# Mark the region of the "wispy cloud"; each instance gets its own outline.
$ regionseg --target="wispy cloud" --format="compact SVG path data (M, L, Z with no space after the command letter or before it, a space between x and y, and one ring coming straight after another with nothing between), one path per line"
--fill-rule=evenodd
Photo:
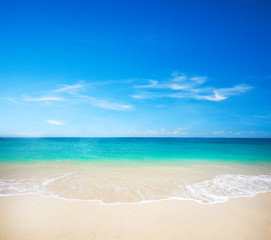
M60 126L65 124L64 123L56 120L47 120L45 121L49 124Z
M224 135L225 133L225 131L224 130L220 130L218 131L214 131L213 134L216 135Z
M5 98L0 98L0 102L1 101L8 103L18 103L18 101L14 98L9 97Z
M85 86L80 83L77 83L73 85L62 85L62 87L58 89L52 91L48 91L46 94L50 96L35 97L31 97L24 95L23 98L24 101L38 102L47 101L62 101L66 100L65 98L57 96L58 94L56 93L66 93L73 94L77 93L77 90L82 89L85 87Z
M109 102L105 100L95 99L97 98L86 96L81 96L79 97L84 98L90 101L93 105L98 107L112 110L121 111L131 110L133 107L131 105L115 103L113 102Z
M85 87L85 86L80 83L77 83L73 85L64 85L60 88L53 91L53 92L58 93L63 92L61 93L66 92L72 94L76 92L77 90L82 89Z
M173 78L171 80L162 82L157 81L153 80L148 80L149 82L149 84L143 85L137 85L133 87L135 88L147 88L162 89L181 90L191 89L203 84L206 80L207 78L203 76L189 77L182 75L173 74Z
M159 94L152 92L148 92L140 91L142 92L135 94L129 96L131 97L138 100L151 99L162 97L164 97L160 94Z
M154 88L158 86L158 81L151 80L147 80L149 81L149 84L145 85L136 85L133 87L138 88Z
M23 96L23 100L26 101L38 102L43 101L63 101L66 99L59 97L55 96L51 97L38 97L34 98L26 96Z
M240 132L236 131L231 131L217 130L218 131L213 131L212 134L219 137L238 137L240 134Z
M241 85L236 85L235 87L227 88L215 89L211 95L207 95L203 96L201 95L195 97L198 99L203 99L213 101L220 101L226 99L230 96L237 95L244 93L250 90L252 87L248 85L244 84L239 84Z
M157 108L162 108L166 106L164 104L160 104L155 106Z
M81 90L86 88L86 85L82 85L81 83L77 83L73 85L64 85L60 88L52 91L47 92L51 95L54 94L55 96L30 97L25 95L23 98L24 101L37 102L48 101L46 102L53 101L60 101L69 100L69 102L78 103L80 103L82 99L86 99L93 105L101 108L119 111L124 111L133 109L132 105L128 104L122 104L105 100L95 98L95 97L86 96L78 93L77 90ZM73 96L72 100L68 95L65 98L57 96L61 93L67 93L72 95ZM50 124L54 124L51 120Z
M152 80L149 80L149 84L143 85L138 85L133 87L136 89L144 89L146 91L141 91L137 93L129 96L139 100L165 97L172 98L183 98L201 100L217 101L221 101L226 99L231 96L239 95L248 91L253 87L246 84L240 84L233 87L227 88L222 88L206 87L202 84L206 83L207 77L203 76L196 76L190 77L183 75L174 74L172 79L165 81L160 82ZM161 89L165 89L162 92Z
M187 127L177 128L173 130L168 130L164 128L158 129L149 129L145 131L143 135L148 136L184 136L188 134L190 129L193 127L189 126Z

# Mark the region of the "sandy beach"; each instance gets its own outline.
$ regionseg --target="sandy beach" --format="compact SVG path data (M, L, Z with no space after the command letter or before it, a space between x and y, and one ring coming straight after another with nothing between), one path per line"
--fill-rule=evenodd
M97 202L83 201L70 201L52 198L48 198L32 195L0 197L0 240L49 239L126 239L209 239L236 239L240 240L255 239L259 240L267 239L271 239L271 193L264 193L251 198L246 198L230 199L227 203L209 204L201 204L191 201L168 200L159 202L139 204L103 205Z

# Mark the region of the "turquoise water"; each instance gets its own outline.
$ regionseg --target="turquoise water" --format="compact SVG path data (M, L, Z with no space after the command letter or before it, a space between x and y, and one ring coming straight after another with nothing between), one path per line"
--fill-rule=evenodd
M0 138L0 196L34 194L65 199L99 201L106 204L133 203L171 199L184 200L194 200L200 203L209 203L226 202L229 198L244 197L252 197L259 193L271 192L271 139L245 139L211 138Z
M143 162L146 161L179 161L200 160L215 161L256 162L271 162L271 139L240 139L206 138L0 138L0 162L22 161L23 162L64 160L85 161L93 161L97 162L106 161L124 161L122 162L137 161Z

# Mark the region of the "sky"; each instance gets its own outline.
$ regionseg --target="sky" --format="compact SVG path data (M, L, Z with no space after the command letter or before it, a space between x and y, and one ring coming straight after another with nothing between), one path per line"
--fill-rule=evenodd
M271 0L198 1L142 0L118 1L67 1L22 1L2 0L0 11L0 136L19 137L271 137L271 46Z

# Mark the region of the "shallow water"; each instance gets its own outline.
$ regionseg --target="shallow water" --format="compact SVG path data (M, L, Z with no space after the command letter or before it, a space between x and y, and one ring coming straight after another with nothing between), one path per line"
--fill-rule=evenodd
M45 196L52 196L66 199L99 200L105 203L132 203L148 201L156 201L164 199L192 199L201 203L209 203L224 202L233 197L252 196L258 193L271 192L271 139L211 139L183 138L179 139L171 138L41 138L37 139L27 138L1 138L0 143L0 196L34 193Z

